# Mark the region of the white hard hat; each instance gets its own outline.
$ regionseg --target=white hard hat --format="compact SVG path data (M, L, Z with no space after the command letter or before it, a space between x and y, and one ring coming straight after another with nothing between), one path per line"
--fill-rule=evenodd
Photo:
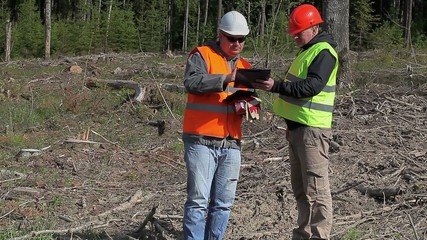
M219 30L220 30L231 35L244 35L244 36L248 35L249 31L248 25L246 20L244 16L240 13L236 11L231 11L227 13L226 13L221 19L219 26Z

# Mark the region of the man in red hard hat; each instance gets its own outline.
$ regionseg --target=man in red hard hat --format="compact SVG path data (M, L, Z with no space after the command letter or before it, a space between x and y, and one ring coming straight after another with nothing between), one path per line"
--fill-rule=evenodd
M293 10L289 18L288 31L294 38L296 45L301 48L287 73L284 81L276 81L271 78L267 81L260 81L253 85L257 88L280 94L274 103L273 109L276 114L285 119L287 125L286 138L289 143L289 150L291 169L291 182L298 209L298 227L293 230L292 239L329 239L332 225L332 200L328 175L329 159L328 151L332 137L331 126L335 95L336 79L338 68L338 57L335 50L336 44L331 35L319 30L319 26L323 21L318 10L312 4L302 4Z

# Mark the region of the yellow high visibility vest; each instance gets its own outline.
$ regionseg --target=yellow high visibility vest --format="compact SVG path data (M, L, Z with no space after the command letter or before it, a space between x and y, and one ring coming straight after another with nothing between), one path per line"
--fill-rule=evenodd
M312 97L304 98L297 98L281 95L276 99L273 105L273 109L276 114L284 118L303 124L314 127L325 128L331 128L332 122L332 116L335 97L336 81L336 77L338 69L338 57L336 52L331 45L325 42L319 42L299 54L292 64L286 76L285 81L291 82L304 80L307 78L308 68L317 55L323 50L326 49L336 58L336 63L327 83L320 93Z

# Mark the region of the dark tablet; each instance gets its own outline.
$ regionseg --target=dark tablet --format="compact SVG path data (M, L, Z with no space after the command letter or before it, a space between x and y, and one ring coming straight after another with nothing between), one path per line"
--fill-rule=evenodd
M264 80L268 80L270 76L270 69L262 69L253 68L249 69L237 69L236 73L235 82L235 86L239 87L239 85L243 85L247 87L251 87L252 89L252 84L250 83L254 82L257 79Z

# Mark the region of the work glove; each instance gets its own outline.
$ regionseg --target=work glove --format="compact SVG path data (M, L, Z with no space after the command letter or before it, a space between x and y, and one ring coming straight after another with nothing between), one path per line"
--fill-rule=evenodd
M261 104L261 99L258 98L253 96L246 96L248 97L244 97L238 98L234 100L234 104L235 110L237 114L245 115L246 116L246 120L251 120L249 121L255 120L259 120L260 116Z

